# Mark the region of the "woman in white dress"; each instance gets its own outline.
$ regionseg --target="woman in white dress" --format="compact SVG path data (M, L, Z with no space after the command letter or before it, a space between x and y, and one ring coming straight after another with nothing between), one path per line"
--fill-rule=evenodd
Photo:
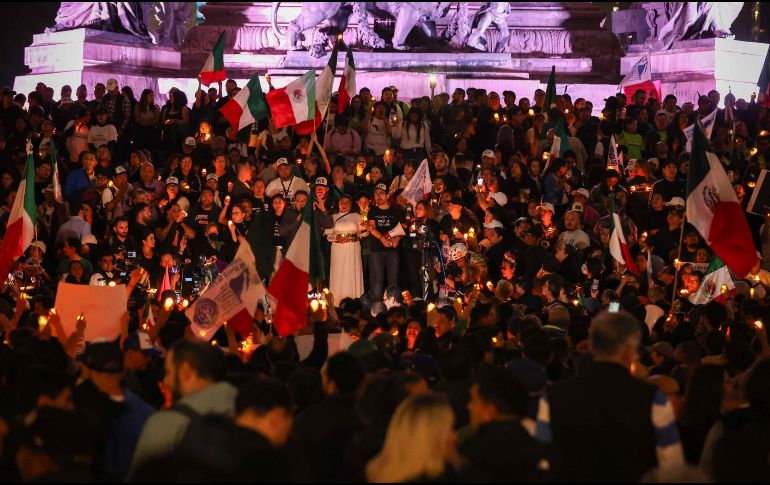
M352 200L349 196L343 195L339 200L339 212L333 216L334 225L331 229L327 229L325 233L331 244L330 279L329 289L337 302L347 297L358 298L364 293L364 288L361 249L359 237L366 233L362 229L362 218L360 214L351 212Z

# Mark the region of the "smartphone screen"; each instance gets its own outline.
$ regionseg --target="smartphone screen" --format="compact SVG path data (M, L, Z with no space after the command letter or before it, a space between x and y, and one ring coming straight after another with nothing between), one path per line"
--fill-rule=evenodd
M608 311L612 313L616 313L619 311L620 305L618 301L612 301L614 302L610 302L609 305Z

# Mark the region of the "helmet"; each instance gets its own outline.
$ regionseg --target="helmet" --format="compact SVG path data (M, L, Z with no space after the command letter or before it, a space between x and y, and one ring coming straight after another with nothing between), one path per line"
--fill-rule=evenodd
M456 243L450 247L449 252L449 259L452 261L457 261L463 258L467 255L468 251L466 247L463 243Z

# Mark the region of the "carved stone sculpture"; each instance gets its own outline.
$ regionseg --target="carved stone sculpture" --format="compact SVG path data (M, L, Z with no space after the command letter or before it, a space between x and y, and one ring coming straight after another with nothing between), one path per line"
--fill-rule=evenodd
M155 17L158 22L158 29L150 33L153 43L160 45L167 45L178 47L184 42L187 30L187 23L191 14L191 4L188 2L154 2Z
M56 24L51 28L47 29L47 33L87 27L92 29L103 30L132 35L145 40L151 40L147 25L150 3L142 2L62 2L55 19Z
M665 7L665 18L661 18L652 10L648 13L647 22L651 30L651 37L646 43L647 47L653 50L663 50L670 49L675 41L695 39L705 37L727 37L732 36L731 27L743 7L743 2L666 2Z
M394 49L406 51L405 39L414 27L420 27L429 38L436 38L435 26L431 21L446 14L451 2L361 2L362 6L356 7L359 14L359 28L366 30L362 37L378 48L382 43L377 40L378 36L369 30L364 12L383 18L395 18L395 27L392 43ZM277 23L277 12L281 2L273 2L272 26L276 36L286 39L287 47L291 49L297 49L303 39L303 32L326 21L329 25L325 29L327 34L336 35L343 32L347 26L355 2L303 3L300 14L290 22L285 33L280 32Z
M484 35L492 24L499 30L499 37L493 52L503 52L507 50L507 45L509 38L509 30L507 22L507 18L511 12L511 7L509 2L489 2L477 12L476 21L476 27L471 33L467 41L467 45L476 50L483 51L487 51L487 47L485 43Z

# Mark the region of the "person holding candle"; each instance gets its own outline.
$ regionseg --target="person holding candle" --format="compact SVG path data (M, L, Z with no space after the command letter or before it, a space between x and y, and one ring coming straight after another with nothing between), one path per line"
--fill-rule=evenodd
M362 228L362 215L352 211L352 198L345 193L338 199L338 212L332 216L334 226L324 232L331 245L331 253L329 287L330 292L340 300L347 298L359 298L364 292L364 286L361 253L361 244L358 237L366 234L366 230Z

